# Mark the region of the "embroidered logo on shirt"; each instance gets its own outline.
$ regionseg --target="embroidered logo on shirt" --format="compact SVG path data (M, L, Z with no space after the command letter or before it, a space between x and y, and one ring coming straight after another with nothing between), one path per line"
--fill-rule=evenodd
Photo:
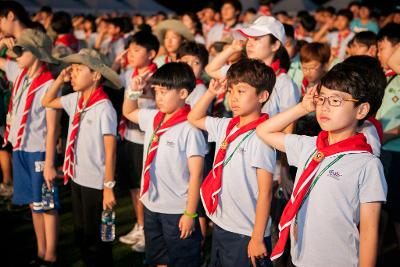
M241 147L238 149L239 153L244 154L246 151L247 150L243 147Z
M173 141L168 141L167 140L166 145L172 148L176 145L175 144Z
M337 180L339 180L342 175L338 172L333 170L329 170L328 172L328 176Z
M87 120L87 124L91 125L93 121L89 119Z

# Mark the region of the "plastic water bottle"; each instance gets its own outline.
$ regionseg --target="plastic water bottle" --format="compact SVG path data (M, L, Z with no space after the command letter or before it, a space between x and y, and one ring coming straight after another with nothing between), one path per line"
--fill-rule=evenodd
M114 241L115 237L115 212L112 210L104 210L102 213L102 217L101 222L102 220L101 227L101 238L103 242L110 242Z
M52 186L51 190L49 190L46 183L44 182L42 186L42 206L43 210L50 210L55 208L54 199L54 194L55 188L56 187Z

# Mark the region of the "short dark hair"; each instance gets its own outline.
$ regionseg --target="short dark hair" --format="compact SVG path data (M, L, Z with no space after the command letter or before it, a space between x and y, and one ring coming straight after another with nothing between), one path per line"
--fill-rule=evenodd
M353 6L361 7L360 6L360 2L358 1L351 1L348 5L348 9L349 9Z
M300 50L300 61L305 63L309 62L313 60L320 62L321 64L325 64L329 62L330 56L330 48L328 44L324 43L313 42L311 43L307 43L302 46Z
M374 32L370 31L363 31L358 33L357 33L351 41L352 43L356 42L367 46L368 48L374 45L376 46L377 44L377 36Z
M294 28L292 25L285 23L283 23L284 28L286 37L288 38L295 39Z
M338 11L337 16L341 16L346 17L349 22L351 22L353 18L353 14L350 10L346 9L342 9Z
M242 58L237 62L231 65L227 73L227 83L228 87L240 83L246 83L250 85L256 89L256 93L258 94L265 90L266 90L270 95L272 91L276 81L276 77L274 72L271 68L261 61L256 59Z
M209 58L208 52L206 48L203 44L201 44L194 42L184 42L179 48L177 52L177 58L179 59L186 55L189 55L198 57L201 63L203 68L208 64L208 56Z
M336 11L336 9L332 6L327 6L329 7L325 7L323 11L326 12L330 13L331 15L335 15Z
M196 85L196 79L192 69L188 64L180 62L173 62L165 64L161 67L151 76L150 80L150 84L165 87L168 89L184 89L188 90L189 95L192 92Z
M52 8L49 6L42 6L39 11L39 12L43 12L48 14L52 14L53 12Z
M23 6L19 3L15 1L2 1L0 5L0 17L7 17L7 16L11 11L13 13L15 17L19 20L20 23L26 27L30 27L32 23L31 19L30 19L29 15Z
M117 18L112 18L107 20L108 23L120 28L120 32L123 32L124 28L124 23L122 18L116 17Z
M54 31L58 34L65 34L70 33L73 27L72 24L71 15L65 12L61 11L54 13L54 14L51 21L51 26Z
M362 103L370 103L370 110L365 119L360 121L359 125L366 119L375 114L381 105L386 84L383 80L385 77L382 68L377 60L368 56L353 56L355 57L350 57L345 61L334 66L327 74L323 76L317 88L318 92L320 92L322 86L326 87L326 88L351 94L353 98L360 101L354 104L357 106Z
M395 23L390 23L381 28L381 29L378 33L377 38L377 42L383 41L385 38L393 45L395 45L399 43L400 41L400 25Z
M311 32L315 30L316 25L316 21L314 17L310 15L306 15L308 16L303 16L301 17L299 22L303 27L306 31Z
M235 10L239 11L239 14L242 10L242 5L240 1L238 0L223 0L221 4L221 7L226 4L229 4L234 7Z
M151 32L145 31L140 31L131 36L129 40L129 45L132 44L136 44L140 46L145 48L148 52L152 50L154 50L157 54L160 46L160 44L157 37L152 34Z

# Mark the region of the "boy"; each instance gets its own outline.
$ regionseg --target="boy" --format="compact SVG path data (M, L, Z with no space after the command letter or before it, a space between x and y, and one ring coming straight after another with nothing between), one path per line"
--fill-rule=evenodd
M143 205L139 200L140 182L142 174L143 162L144 152L143 154L144 133L140 131L138 125L132 123L125 118L122 118L118 129L122 139L120 159L120 173L123 179L127 180L132 200L137 221L132 230L127 234L118 239L123 243L132 245L133 251L144 252L145 242L143 227L144 223ZM129 91L130 86L134 77L142 75L146 72L154 73L157 69L157 65L153 61L159 49L159 40L152 34L145 31L141 31L132 36L128 49L127 56L129 69L121 74L121 79L126 91ZM149 90L138 99L139 108L155 108L155 103L153 93Z
M316 42L328 42L331 47L331 54L332 60L342 61L346 55L346 51L348 43L353 39L354 33L350 29L350 23L352 19L352 15L351 11L343 9L338 12L335 18L329 19L326 24L322 26L320 30L314 35L313 40ZM326 33L334 26L338 30L330 33Z
M26 204L30 205L37 243L37 259L33 260L37 264L49 265L56 261L57 230L58 220L57 210L59 206L57 193L54 196L55 208L49 210L42 204L42 186L45 181L50 190L56 174L54 170L56 133L56 111L42 108L40 100L54 81L52 75L47 68L47 63L53 64L58 63L51 55L52 43L49 37L43 33L35 30L27 29L17 39L15 45L7 53L16 58L17 63L0 58L0 68L5 71L8 80L13 83L13 87L6 122L6 130L4 134L4 147L9 140L13 147L13 168L14 186L13 203L19 205ZM4 48L11 39L2 39L0 43L0 50Z
M385 167L389 188L387 205L390 214L395 223L395 228L399 245L400 243L400 214L399 210L400 198L400 192L398 189L400 185L399 175L400 153L400 121L399 117L400 111L400 76L388 67L388 60L395 50L400 47L400 28L398 24L390 23L381 29L377 36L378 46L378 58L385 71L387 79L387 84L382 104L375 117L382 123L383 129L382 156L382 160Z
M95 44L95 48L100 50L104 55L106 55L110 62L114 62L115 58L124 51L125 47L125 41L123 37L124 33L123 32L123 27L124 27L122 18L114 18L107 20L107 29L100 31Z
M376 57L377 53L377 42L376 37L377 37L375 33L370 31L363 31L356 34L349 44L349 52L350 56L365 55L373 57Z
M377 111L382 99L382 89L371 86L362 69L348 63L340 63L335 66L322 78L318 87L307 92L301 103L263 123L257 129L258 136L266 143L287 154L288 163L298 168L295 181L295 186L290 200L284 210L280 223L280 237L272 253L273 260L281 256L290 232L292 261L297 266L375 266L377 254L379 219L381 203L385 201L387 188L380 160L372 154L372 149L363 134L357 133L357 126ZM316 137L303 136L288 134L281 132L291 123L312 111L316 112L317 120L323 131Z
M213 239L211 258L211 266L256 266L256 260L269 266L273 264L266 258L271 249L269 211L272 192L272 174L275 167L275 151L268 146L263 145L261 141L254 133L256 126L268 118L268 114L261 114L262 105L268 98L274 86L275 78L274 71L259 60L242 59L230 67L227 74L227 86L230 90L229 103L235 118L215 118L206 116L207 108L218 93L225 90L225 85L215 80L211 81L209 89L198 102L188 116L189 121L197 127L208 132L208 141L217 143L216 155L213 168L205 179L201 188L201 197L208 216L214 222Z
M172 63L164 64L148 81L154 87L156 103L159 110L139 109L137 99L144 90L149 90L147 80L149 75L137 76L132 81L130 89L126 95L123 106L123 113L126 118L135 123L139 124L140 129L145 131L145 139L146 156L141 187L141 200L145 207L144 216L146 252L146 263L150 265L187 267L200 265L200 249L201 235L196 211L198 206L199 192L202 177L203 161L206 145L202 132L190 125L186 120L191 107L184 102L195 86L195 77L191 68L185 63Z
M358 33L364 31L371 31L377 34L379 30L379 27L377 23L374 19L370 17L371 11L371 6L366 3L360 3L359 10L358 15L359 13L359 18L353 18L355 19L351 22L350 27L353 32Z
M97 51L89 49L82 49L79 53L70 55L61 59L65 64L73 64L61 72L52 86L43 97L42 102L43 106L55 109L64 109L70 117L69 124L68 139L64 163L64 184L71 178L73 217L76 236L80 243L83 260L87 266L112 266L112 242L101 242L99 226L101 222L101 215L103 210L112 209L116 202L113 191L115 183L114 178L117 118L116 113L102 86L103 79L108 81L115 88L121 87L118 75L105 64L105 59ZM56 97L66 82L70 82L75 92L61 97Z
M177 53L177 58L179 62L183 62L188 64L192 69L194 73L196 80L196 86L193 91L186 100L186 103L193 107L195 104L206 91L207 90L204 84L204 82L201 78L204 68L208 62L208 53L204 45L193 42L189 42L182 44Z

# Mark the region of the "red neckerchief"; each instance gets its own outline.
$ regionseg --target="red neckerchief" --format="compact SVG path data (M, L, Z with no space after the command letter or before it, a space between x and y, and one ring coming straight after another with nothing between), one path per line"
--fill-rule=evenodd
M122 116L119 123L118 128L118 132L121 138L121 140L124 140L127 127L127 119L123 116ZM146 68L146 72L148 70L152 73L154 74L155 73L157 69L157 65L155 63L151 62L151 64ZM137 68L135 68L132 73L131 79L132 78L133 78L139 74L139 69ZM127 90L129 89L124 89Z
M47 67L44 63L38 71L38 75L34 78L28 90L22 118L18 129L16 143L13 149L16 150L21 146L23 136L25 128L33 101L35 97L36 92L39 90L42 85L49 81L53 79L52 73L48 71ZM8 116L11 116L13 105L13 98L14 98L23 78L27 75L27 69L24 69L20 75L17 78L14 84L11 95L10 102L8 109ZM11 128L10 122L6 122L6 127L4 135L4 141L3 148L7 144L10 131L10 126Z
M65 156L64 164L63 168L64 176L64 185L68 182L69 177L74 178L75 174L75 157L76 151L75 144L78 133L81 120L81 114L96 105L104 101L108 101L108 96L103 90L103 86L96 88L93 93L88 100L86 105L84 105L84 98L82 93L77 104L77 109L72 121L70 134L68 140Z
M385 69L385 74L386 78L388 78L396 75L397 73L391 69L387 69L386 71Z
M272 15L269 7L267 6L260 6L258 12L259 13L266 16L270 16Z
M331 145L328 142L328 132L324 131L321 131L317 138L316 144L317 152L302 173L294 189L290 199L286 206L280 219L279 228L280 231L279 238L271 254L271 260L274 260L280 257L283 253L289 235L290 227L312 182L318 170L320 163L327 157L341 154L366 153L372 153L372 148L367 142L365 136L362 134L356 134L344 140Z
M204 86L204 81L201 79L196 79L196 85L203 84Z
M301 95L304 96L307 92L307 88L309 84L308 80L304 77L302 81L301 88Z
M275 61L269 66L273 69L273 70L276 76L278 77L280 74L285 73L286 73L286 70L280 67L280 61L279 59Z
M203 184L202 184L200 193L206 210L209 214L213 214L216 210L218 205L218 193L220 192L222 184L223 164L229 144L233 141L239 136L249 131L254 129L261 123L268 119L268 114L262 114L258 119L251 122L241 127L236 131L232 133L233 128L240 122L240 117L235 117L231 119L226 130L226 132L224 140L221 144L214 161L213 168L204 180Z
M150 184L150 168L153 160L157 152L160 137L172 127L187 120L187 116L190 111L190 105L186 105L176 112L173 116L163 123L162 123L166 114L159 111L155 117L153 123L153 127L154 131L152 140L150 142L149 148L144 167L143 174L144 172L143 179L143 184L141 190L140 197L142 198L148 191Z
M77 38L75 37L73 33L67 33L69 34L59 35L57 38L54 43L54 45L60 45L60 44L65 46L68 47L75 52L78 52L79 50L79 42Z

